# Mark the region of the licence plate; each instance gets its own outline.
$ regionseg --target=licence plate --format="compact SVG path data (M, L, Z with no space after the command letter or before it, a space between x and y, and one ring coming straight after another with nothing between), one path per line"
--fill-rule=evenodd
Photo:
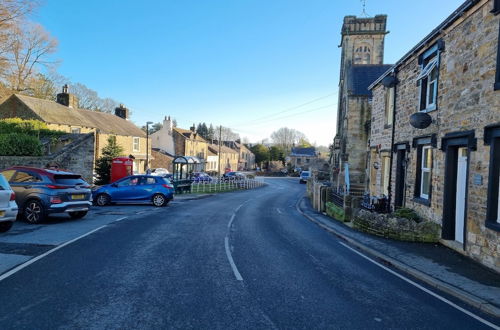
M85 195L83 194L75 194L71 196L73 200L78 199L84 199Z
M3 217L5 215L5 211L0 211L0 217Z

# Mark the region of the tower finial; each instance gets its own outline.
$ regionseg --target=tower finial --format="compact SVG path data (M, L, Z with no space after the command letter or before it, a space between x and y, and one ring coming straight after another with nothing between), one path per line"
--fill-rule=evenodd
M366 11L366 0L361 0L362 6L362 11L361 16L368 17L369 17L368 13Z

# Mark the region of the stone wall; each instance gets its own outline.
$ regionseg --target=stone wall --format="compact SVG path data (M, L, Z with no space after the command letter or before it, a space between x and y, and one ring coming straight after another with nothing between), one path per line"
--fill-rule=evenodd
M32 157L0 156L0 169L4 169L13 166L29 166L42 168L46 166L47 163L55 162L59 164L60 168L79 174L89 183L93 183L94 161L94 134L91 133L81 135L71 143L66 146L54 154L40 157Z
M173 171L173 167L172 165L173 157L167 155L161 152L160 152L153 150L152 153L151 167L152 169L159 168L164 168L168 170L171 174Z

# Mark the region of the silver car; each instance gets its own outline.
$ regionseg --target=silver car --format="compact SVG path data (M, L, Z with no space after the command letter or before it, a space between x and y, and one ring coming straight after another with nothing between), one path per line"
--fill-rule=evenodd
M2 174L0 174L0 232L4 232L9 231L17 217L18 211L18 207L15 200L15 193L11 188L8 182Z

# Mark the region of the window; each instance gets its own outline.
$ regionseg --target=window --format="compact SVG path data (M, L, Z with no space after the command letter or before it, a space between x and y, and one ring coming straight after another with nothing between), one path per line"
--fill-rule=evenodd
M133 151L135 152L139 152L140 150L140 138L138 137L133 137Z
M15 173L15 170L7 170L0 173L8 180L6 181L11 181L12 178Z
M424 199L429 199L430 194L431 180L432 155L432 150L430 146L424 146L421 150L421 164L420 171L421 175L420 186L420 197Z
M430 207L430 202L432 194L432 176L433 148L435 148L437 143L435 134L428 136L417 137L413 139L412 147L417 149L416 162L415 161L416 169L414 197L413 201Z
M394 87L392 87L386 89L385 100L385 124L388 125L392 125L393 121L394 109L394 103L395 91Z
M496 124L485 128L484 136L485 144L490 146L489 178L488 181L487 208L486 225L488 228L500 231L500 124Z
M369 46L366 45L357 47L355 51L354 64L370 64L371 57L370 52L371 54L371 50Z
M439 55L437 45L435 45L422 55L420 60L422 69L420 75L416 78L420 87L420 101L419 110L424 112L435 110L437 107L437 92L438 84L439 62Z
M389 156L383 156L382 159L382 191L383 195L388 196L389 194L389 178L390 168L391 164Z
M74 134L80 134L81 132L81 128L71 128L71 133Z

